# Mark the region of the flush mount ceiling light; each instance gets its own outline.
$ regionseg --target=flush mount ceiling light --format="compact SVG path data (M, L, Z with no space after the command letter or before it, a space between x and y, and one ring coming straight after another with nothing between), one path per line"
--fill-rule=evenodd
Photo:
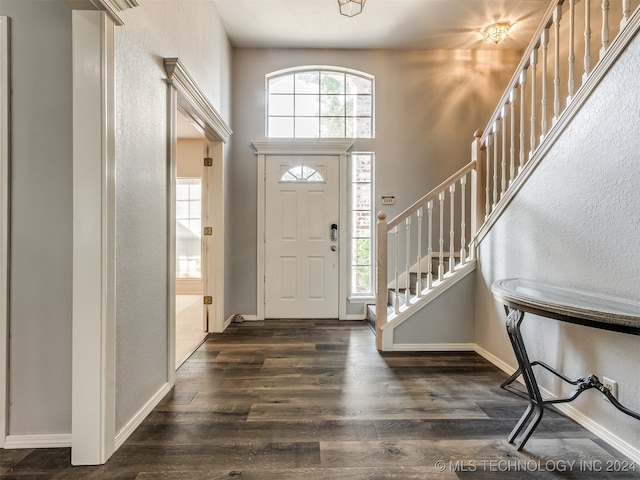
M348 17L352 17L361 13L364 7L366 0L338 0L339 8L341 14Z
M483 32L485 42L488 43L498 44L498 43L506 38L508 32L511 27L511 24L507 22L500 22L491 25L485 28Z

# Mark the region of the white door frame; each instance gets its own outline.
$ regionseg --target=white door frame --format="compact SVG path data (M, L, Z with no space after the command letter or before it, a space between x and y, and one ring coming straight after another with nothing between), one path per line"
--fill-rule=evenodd
M9 96L9 18L5 16L0 16L0 347L4 349L0 357L0 448L4 448L7 432L8 404L8 340L8 266L9 192Z
M209 143L209 149L212 162L211 170L205 174L205 180L210 182L213 209L207 213L212 220L213 235L207 257L210 275L209 280L212 291L203 293L213 297L213 312L210 311L209 331L221 333L224 329L224 220L224 198L223 143L227 143L232 132L178 58L164 58L164 65L167 76L168 90L167 154L168 160L168 255L168 361L167 370L169 385L175 385L175 318L176 212L175 200L176 196L177 140L177 121L178 109L197 124Z
M347 158L353 142L345 140L304 140L296 139L283 141L275 140L260 142L252 142L258 158L257 215L257 296L256 304L257 312L257 320L264 320L265 316L265 218L264 205L266 192L265 183L266 157L270 155L287 156L311 156L326 155L339 157L339 190L340 194L339 221L341 228L339 228L339 287L338 310L340 319L346 319L347 287L347 240L346 227L348 223L347 216Z

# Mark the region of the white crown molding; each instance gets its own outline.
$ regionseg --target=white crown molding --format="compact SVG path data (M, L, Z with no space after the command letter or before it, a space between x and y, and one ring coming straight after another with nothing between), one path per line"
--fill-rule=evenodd
M167 83L174 86L181 95L179 97L179 107L197 123L204 131L208 139L218 139L226 144L233 132L227 124L218 113L206 96L201 90L191 75L177 58L165 58L164 61L165 70L167 75ZM187 98L186 102L180 101L180 97Z
M139 5L137 0L90 0L93 5L99 10L104 11L109 15L116 25L120 26L124 25L124 22L119 15L119 13L127 9L134 8Z

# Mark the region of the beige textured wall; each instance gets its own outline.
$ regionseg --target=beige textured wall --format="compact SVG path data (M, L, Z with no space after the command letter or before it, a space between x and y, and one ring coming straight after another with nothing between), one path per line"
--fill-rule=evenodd
M589 290L640 301L640 192L638 185L640 170L637 153L640 149L638 130L640 123L640 40L636 39L603 80L480 245L476 287L476 343L491 354L515 367L515 361L506 335L504 311L494 300L490 292L491 283L499 278L522 277L568 287ZM574 378L593 373L600 377L606 376L619 382L619 400L636 411L640 411L640 385L636 368L640 362L640 343L636 336L598 330L528 315L523 322L523 334L530 350L530 357L548 362ZM571 405L581 413L636 449L640 449L640 423L618 412L596 392L587 392ZM567 387L546 374L540 373L541 385L557 394L568 394Z
M229 120L230 57L231 51L217 11L211 3L182 0L155 0L141 3L139 7L123 12L124 26L116 29L117 158L117 301L116 429L124 426L148 400L167 380L167 248L167 89L162 57L178 57L224 119Z
M256 158L249 143L265 138L265 75L276 70L303 65L328 65L355 69L374 75L376 79L376 139L356 139L353 150L374 151L376 155L376 211L381 210L380 193L394 193L397 205L385 209L390 219L468 162L473 132L486 124L519 59L519 55L513 52L350 50L281 50L235 49L233 65L234 86L233 97L233 150L229 173L230 203L233 207L230 228L230 282L233 286L227 308L228 313L256 314L256 170Z

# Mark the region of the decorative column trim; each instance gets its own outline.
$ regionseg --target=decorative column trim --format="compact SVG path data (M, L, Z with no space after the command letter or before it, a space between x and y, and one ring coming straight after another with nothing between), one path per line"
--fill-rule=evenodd
M105 463L114 451L115 427L115 352L116 346L115 323L115 250L115 171L114 22L104 11L72 11L73 77L73 290L72 313L72 445L71 460L73 465L95 465Z

